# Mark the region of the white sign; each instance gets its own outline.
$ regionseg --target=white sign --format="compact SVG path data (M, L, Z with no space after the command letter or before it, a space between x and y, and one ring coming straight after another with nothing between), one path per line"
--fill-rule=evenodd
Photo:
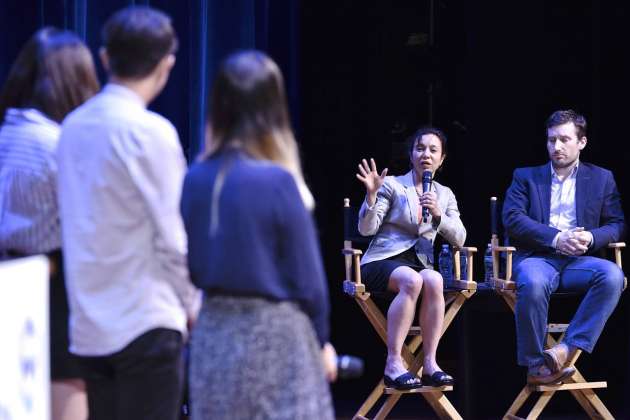
M37 256L0 263L0 334L2 345L0 345L0 420L48 420L50 416L49 330L48 307L48 288L49 278L47 257Z

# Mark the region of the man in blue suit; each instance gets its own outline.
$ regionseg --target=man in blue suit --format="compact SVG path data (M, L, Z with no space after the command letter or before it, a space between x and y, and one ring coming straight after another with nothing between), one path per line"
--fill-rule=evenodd
M513 278L517 287L516 320L518 365L528 366L528 383L537 384L558 383L575 373L575 368L565 366L569 354L576 349L591 352L607 320L617 303L623 288L624 276L619 267L610 261L593 256L610 242L620 241L625 225L620 198L612 173L608 170L580 161L578 157L587 144L585 118L571 110L554 112L547 121L547 148L551 162L541 166L516 169L504 202L503 221L512 245L516 247ZM571 322L563 341L548 350L544 350L549 300L551 293L557 290L586 292Z

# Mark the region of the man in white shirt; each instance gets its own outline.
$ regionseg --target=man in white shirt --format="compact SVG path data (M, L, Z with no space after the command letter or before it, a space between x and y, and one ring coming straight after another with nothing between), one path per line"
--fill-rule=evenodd
M182 346L187 327L195 318L199 300L198 293L189 280L186 264L186 239L179 211L180 192L186 166L175 128L163 117L145 108L162 91L174 64L177 39L169 19L165 14L147 7L129 7L114 14L104 25L101 58L110 76L109 82L101 92L69 115L64 121L58 150L59 166L59 198L70 307L70 351L81 358L87 380L90 419L177 419L181 401L183 381Z
M593 256L612 242L619 241L624 232L625 224L620 197L612 173L605 169L579 160L580 153L586 146L586 119L572 110L554 112L547 121L547 146L550 162L542 166L517 169L506 195L503 211L503 221L512 245L516 246L513 278L517 286L516 320L518 365L528 366L528 382L535 384L557 383L569 377L576 371L571 367L565 367L568 357L576 348L591 353L607 320L617 303L623 288L624 276L620 268L611 261ZM544 350L549 300L551 293L557 290L585 292L585 296L573 318L562 342L548 350Z

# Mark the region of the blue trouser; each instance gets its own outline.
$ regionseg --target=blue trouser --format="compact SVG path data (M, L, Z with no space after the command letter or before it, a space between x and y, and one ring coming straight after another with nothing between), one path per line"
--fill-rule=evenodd
M571 257L558 254L535 255L522 259L515 269L513 278L517 286L516 319L517 341L517 361L519 365L531 367L544 363L543 353L546 334L549 300L552 293L556 291L586 292L584 297L568 328L563 342L591 353L599 337L608 318L617 304L623 288L624 275L620 268L612 262L604 259L589 256Z

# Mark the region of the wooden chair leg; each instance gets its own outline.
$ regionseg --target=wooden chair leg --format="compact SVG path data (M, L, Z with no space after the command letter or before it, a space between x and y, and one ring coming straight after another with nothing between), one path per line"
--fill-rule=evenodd
M420 335L412 338L407 344L403 345L401 355L409 371L421 376L424 360L424 352L420 347L422 343L422 336ZM420 393L432 408L438 417L442 419L463 419L442 391L438 391ZM386 319L373 300L368 297L355 299L381 339L386 343L387 339L386 329L387 325ZM465 301L473 295L475 291L461 290L454 292L448 292L445 297L446 310L442 330L440 336L442 336L449 327ZM366 418L367 414L371 411L384 394L386 390L382 379L373 390L352 418L359 419ZM388 395L374 418L383 419L388 415L399 400L402 393Z
M385 419L386 417L391 411L395 405L399 400L402 394L393 394L388 396L376 415L375 414L374 420L378 420Z
M526 385L521 391L512 404L506 413L503 417L504 420L515 418L518 412L533 392L530 387Z
M384 393L385 386L382 378L379 383L373 390L367 398L360 407L353 418L360 417L365 417L378 401Z
M533 420L538 418L551 399L555 392L556 391L546 391L541 393L536 402L530 411L526 418L529 420Z
M437 415L441 419L445 419L460 420L464 419L461 416L447 398L442 392L433 392L431 393L423 393L422 395L425 399L431 406Z
M595 419L615 419L592 388L583 388L581 389L569 389L569 391L590 418ZM502 419L513 419L520 418L516 415L533 392L531 387L526 385L521 391L508 410ZM549 390L541 393L534 405L527 416L526 419L535 419L539 417L543 410L557 390ZM500 294L511 309L515 313L516 295L514 291L499 291ZM557 339L547 332L546 341L546 346L551 347L562 341L567 331L564 331ZM570 383L578 384L582 383L587 384L586 380L576 368L575 374L565 382ZM568 365L573 366L581 354L580 349L570 356Z
M387 324L386 319L373 301L370 299L362 300L364 299L355 299L365 314L368 319L375 329L377 333L384 342L387 340L386 329Z
M425 393L421 394L431 406L440 419L461 419L462 418L445 395L441 392L434 392L430 393ZM459 292L455 292L447 297L446 301L452 302L446 311L444 319L443 326L440 337L444 334L449 327L465 301L473 295L476 291L463 291ZM420 357L423 356L423 352L421 351L416 359L421 364L423 363Z
M584 409L590 418L599 419L599 418L610 419L614 419L614 417L593 390L588 388L586 389L579 389L570 391L573 396ZM577 369L576 372L568 381L572 383L586 383L585 379Z

